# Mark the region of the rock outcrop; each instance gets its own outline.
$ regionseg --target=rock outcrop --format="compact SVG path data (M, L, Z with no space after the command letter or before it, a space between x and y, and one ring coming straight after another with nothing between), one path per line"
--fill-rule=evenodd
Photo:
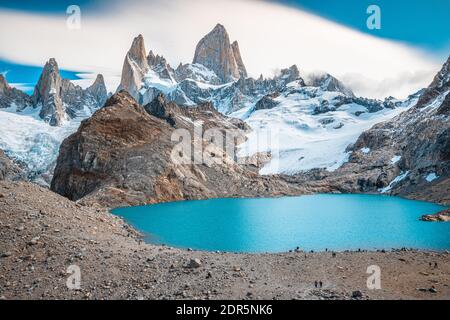
M323 90L325 91L329 91L340 92L347 96L351 97L355 96L351 89L346 86L340 81L336 78L331 75L326 73L327 74L313 75L311 76L311 80L310 78L308 84L315 87L319 87Z
M184 153L175 147L180 143L178 138L172 138L175 129L182 129L181 132L193 134L195 127L226 129L235 129L238 137L243 125L232 121L219 113L209 104L188 108L181 108L175 104L166 101L164 96L160 95L149 105L142 107L124 90L110 98L102 109L98 110L91 118L83 122L76 133L65 140L61 147L51 187L56 192L71 199L87 201L93 200L110 206L131 205L188 199L241 196L255 196L298 193L299 188L287 184L276 178L261 177L237 164L218 144L202 136L191 143L204 147L189 153ZM182 163L177 157L190 160L201 158L200 162ZM190 141L184 141L190 145Z
M275 107L280 103L274 99L280 96L279 92L276 92L265 96L260 100L257 102L254 108L255 111L260 110L267 109L271 109Z
M215 73L222 81L224 83L236 80L242 76L246 76L246 71L239 50L237 42L232 46L227 32L223 25L217 24L213 30L200 40L196 47L193 63L198 63L203 65L209 69L213 70ZM238 57L235 57L235 52Z
M3 108L16 107L18 112L26 108L31 106L32 104L31 98L26 94L22 92L22 91L10 86L4 76L0 73L0 109Z
M0 180L15 180L23 178L23 172L21 168L16 164L5 154L3 150L0 149Z
M139 100L139 90L142 85L142 81L144 77L150 68L148 63L143 36L139 35L138 37L134 38L132 45L127 54L125 58L122 70L121 82L117 90L117 92L122 90L126 90L134 99Z
M445 209L447 210L444 210L435 214L431 214L423 215L420 219L421 221L432 222L450 222L450 209Z

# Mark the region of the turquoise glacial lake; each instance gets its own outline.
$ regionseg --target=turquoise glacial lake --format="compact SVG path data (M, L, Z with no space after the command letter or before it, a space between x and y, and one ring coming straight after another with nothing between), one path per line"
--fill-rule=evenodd
M450 249L450 223L428 222L418 221L421 215L434 213L446 208L430 203L380 195L342 195L320 194L294 197L250 199L217 199L193 201L184 201L115 209L112 211L144 234L146 242L201 250L235 252L285 252L299 247L303 250L322 251L326 249L338 251L364 249L369 250L399 248L403 247L439 250Z

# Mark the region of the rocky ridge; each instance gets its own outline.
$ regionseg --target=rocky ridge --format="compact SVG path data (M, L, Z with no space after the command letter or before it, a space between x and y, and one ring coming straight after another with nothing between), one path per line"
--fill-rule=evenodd
M102 75L98 75L92 86L84 90L67 79L62 79L56 60L52 57L44 66L42 73L31 98L33 103L33 108L42 107L39 115L43 120L47 122L52 126L58 126L62 124L63 120L77 117L81 112L85 117L86 109L89 110L88 114L97 109L104 103L107 97L107 92L103 77Z
M31 98L26 94L22 92L22 91L10 86L3 75L0 73L0 109L5 108L16 107L19 111L24 109L32 105Z
M300 193L300 187L290 186L275 177L262 177L238 164L225 152L226 148L222 145L211 143L201 135L193 144L201 146L184 155L185 149L177 149L178 139L171 138L175 129L183 129L193 137L196 126L201 125L203 129L216 128L220 130L231 129L235 131L237 139L245 133L246 125L238 120L231 120L218 112L209 103L186 109L166 100L161 94L150 104L142 107L124 90L109 99L103 108L94 113L92 117L84 121L76 132L64 141L61 147L51 186L52 190L72 200L94 201L112 207L189 199L199 199L219 197L278 195ZM202 159L199 163L186 163L174 160L173 153L177 150L188 159Z

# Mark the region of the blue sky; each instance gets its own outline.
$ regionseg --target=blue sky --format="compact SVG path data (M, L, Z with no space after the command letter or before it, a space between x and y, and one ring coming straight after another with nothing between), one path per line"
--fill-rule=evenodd
M400 41L432 51L444 51L447 56L450 48L450 0L278 0L281 2L291 6L301 8L336 22L378 37ZM369 30L366 26L366 20L361 19L361 13L365 13L367 8L370 4L375 4L379 6L381 10L381 16L382 26L380 30Z
M25 84L22 88L35 84L44 63L51 57L55 57L66 78L77 79L77 73L102 73L111 80L111 91L119 78L124 56L132 39L141 32L146 40L147 49L164 55L173 66L192 61L196 42L219 22L225 25L232 40L238 40L247 69L252 77L271 76L282 68L297 64L302 72L329 72L342 80L353 88L357 94L373 97L395 96L402 97L427 85L450 52L450 28L447 22L447 14L450 10L450 0L268 0L264 1L246 0L130 0L126 1L114 0L27 0L22 1L0 0L0 28L9 32L0 33L0 72L7 72L6 77L9 82ZM82 28L78 32L66 29L67 7L73 4L80 5L82 12ZM366 10L372 3L381 7L381 30L369 30L366 26L367 15Z
M405 42L411 45L421 47L427 50L441 52L450 48L450 25L449 20L450 0L270 0L278 3L308 11L341 24L378 37ZM47 14L64 14L67 7L72 4L78 4L86 14L102 10L109 0L60 0L56 1L48 0L28 0L22 1L0 0L0 8L12 9ZM366 20L361 17L365 15L367 7L372 4L376 4L381 8L382 18L382 28L378 30L369 30L366 26Z

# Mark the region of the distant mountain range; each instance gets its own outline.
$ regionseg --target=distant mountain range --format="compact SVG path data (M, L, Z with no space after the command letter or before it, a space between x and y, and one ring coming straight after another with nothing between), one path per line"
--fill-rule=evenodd
M57 171L53 184L55 190L72 198L80 198L104 186L101 181L80 181L81 190L67 189L67 181L77 180L71 175L80 172L95 178L92 165L104 165L104 176L115 156L109 159L98 158L99 146L94 145L90 155L78 155L79 143L71 135L72 146L64 143L57 164L56 159L63 140L76 131L79 139L98 134L99 126L87 126L103 113L116 117L113 106L136 105L137 115L145 112L151 117L162 118L149 107L159 101L165 110L173 116L177 125L187 127L181 119L206 119L208 114L219 119L215 123L222 127L235 127L242 131L245 141L240 146L238 155L249 159L258 155L257 166L229 167L225 170L243 171L228 178L244 190L249 189L236 181L252 176L251 183L264 183L255 173L270 175L286 174L296 183L309 184L311 188L320 189L317 181L326 182L330 190L347 190L351 192L401 192L407 189L413 194L417 189L408 187L396 190L407 181L419 185L447 181L449 167L448 110L449 77L448 60L429 87L401 100L390 97L383 101L355 96L351 89L329 74L316 75L303 80L296 65L282 70L275 77L254 79L248 76L237 41L232 42L224 26L217 24L197 45L192 63L181 64L175 68L169 65L164 57L146 49L142 35L135 38L124 60L120 84L114 96L107 92L103 76L99 74L91 86L84 89L61 77L56 60L52 58L46 63L32 97L10 86L0 74L0 146L30 180L49 185L56 165ZM206 173L199 167L198 172L180 173L172 168L178 183L193 174L195 185L203 191L191 193L190 197L226 194L218 185L208 183L212 177L219 179L217 171ZM152 183L146 186L153 191L132 189L144 198L132 202L148 202L158 184ZM286 183L273 177L271 192L289 193ZM275 133L278 141L270 145L259 143L258 138L269 133ZM149 180L160 179L164 165L149 175ZM116 177L109 181L108 187L123 190ZM178 198L182 198L187 189L178 187ZM175 179L169 172L164 172L165 180ZM130 184L125 172L121 183ZM96 112L106 104L109 111ZM120 132L110 138L123 139ZM198 108L207 103L208 108ZM66 168L62 175L63 161ZM170 133L170 127L162 129ZM420 138L426 133L427 139Z

